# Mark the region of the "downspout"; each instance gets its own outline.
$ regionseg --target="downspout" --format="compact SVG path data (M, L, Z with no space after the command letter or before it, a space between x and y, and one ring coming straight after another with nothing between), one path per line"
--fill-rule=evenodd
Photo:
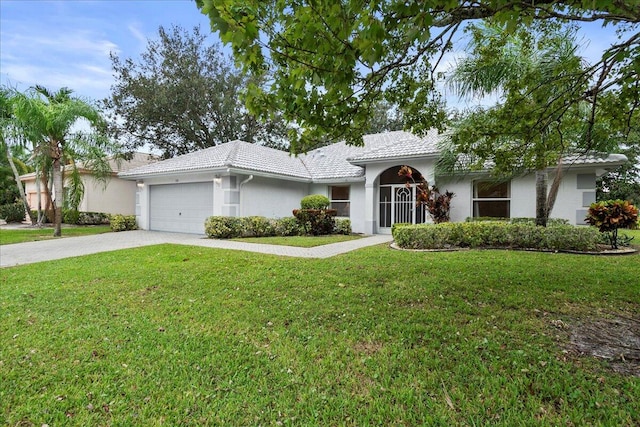
M248 177L239 184L240 196L240 215L238 216L243 216L244 210L244 204L242 188L245 184L252 180L254 177L253 175L249 175Z

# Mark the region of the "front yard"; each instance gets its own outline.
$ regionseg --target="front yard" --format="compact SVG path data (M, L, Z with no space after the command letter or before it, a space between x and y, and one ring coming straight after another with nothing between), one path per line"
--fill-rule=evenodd
M570 342L572 328L591 319L636 318L640 308L639 255L611 257L500 251L475 251L430 254L393 251L383 245L324 260L304 260L204 248L161 245L1 270L0 295L0 424L5 425L359 425L638 425L640 421L640 382L638 377L619 374L610 369L615 363L581 355Z
M25 228L0 228L0 244L5 245L10 244L53 239L53 229L50 225L40 228L33 228L29 227ZM65 226L62 230L62 238L111 232L110 226L106 225L102 226Z

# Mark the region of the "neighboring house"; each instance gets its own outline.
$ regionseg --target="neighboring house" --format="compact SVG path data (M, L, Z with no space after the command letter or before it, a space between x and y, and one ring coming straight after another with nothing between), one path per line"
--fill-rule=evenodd
M158 161L158 157L150 154L135 152L131 160L126 161L110 159L109 163L113 172L106 182L102 182L93 177L89 171L80 167L79 169L84 186L84 196L78 208L82 212L96 212L112 214L134 215L135 211L136 183L131 181L119 178L118 173L153 163ZM29 205L33 211L38 208L38 193L35 172L19 176L25 187L25 191ZM41 205L44 210L47 205L45 187L41 185Z
M238 216L258 215L273 218L291 216L293 209L299 208L301 198L310 194L327 194L338 214L351 219L353 231L366 234L390 233L392 224L399 222L421 223L430 220L415 204L415 188L407 188L397 172L405 164L422 174L431 185L436 184L442 191L449 190L455 193L451 207L451 221L461 221L474 216L517 217L535 217L535 180L532 174L500 184L489 183L487 174L477 173L456 177L435 177L435 166L440 154L437 147L440 136L434 131L421 138L403 131L364 136L364 146L357 147L339 143L326 146L297 157L269 148L240 141L231 142L123 172L118 176L137 181L136 212L139 227L143 229L204 234L204 220L211 215ZM552 217L564 218L573 224L582 224L589 204L595 200L596 176L624 162L626 156L614 154L601 157L593 156L566 158L563 178Z

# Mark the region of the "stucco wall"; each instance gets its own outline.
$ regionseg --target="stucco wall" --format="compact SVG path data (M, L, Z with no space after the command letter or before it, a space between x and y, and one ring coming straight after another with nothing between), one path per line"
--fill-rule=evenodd
M300 207L300 200L305 196L309 194L309 184L301 182L294 182L254 176L254 178L243 185L240 191L240 209L239 216L251 216L256 215L271 218L287 217L292 216L292 210ZM245 180L248 176L240 176L240 182Z
M562 179L555 204L551 214L551 218L560 218L568 220L570 224L584 224L583 220L590 203L595 201L595 172L591 169L585 169L565 172ZM534 218L536 214L535 209L535 175L531 174L523 177L516 178L511 181L511 217L523 217ZM478 176L461 181L440 179L443 184L439 184L441 191L448 190L455 193L451 206L451 220L455 222L464 220L472 215L473 179L482 179ZM553 174L549 175L549 187L553 179ZM590 182L594 183L592 187Z
M353 233L365 233L365 186L364 182L348 182L346 183L324 184L311 184L309 187L309 194L319 194L324 195L330 198L329 187L333 185L346 186L350 186L350 191L349 195L350 201L350 214L349 218L351 222Z
M85 187L84 197L77 210L84 212L98 212L112 214L116 214L131 215L135 213L135 202L136 184L135 182L113 177L108 180L106 186L92 176L83 174L81 177ZM25 185L25 191L32 209L37 209L37 191L35 179L31 178L24 181ZM41 188L42 207L45 208L44 185Z
M100 212L114 214L133 215L135 212L135 203L136 183L118 178L110 178L105 189L104 184L89 176L84 177L85 193L83 200L79 208L80 211L91 212Z

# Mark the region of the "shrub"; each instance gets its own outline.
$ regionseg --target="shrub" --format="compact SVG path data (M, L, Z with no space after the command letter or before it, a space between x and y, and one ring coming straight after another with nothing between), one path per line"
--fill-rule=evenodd
M7 223L14 222L22 222L25 218L26 213L24 207L22 203L12 203L8 204L0 205L0 218L4 219Z
M629 228L635 225L638 220L638 209L628 201L618 200L609 200L593 203L591 204L585 221L589 224L598 228L600 232L607 233L612 248L617 249L619 244L618 237L618 228Z
M242 233L242 222L240 218L224 216L211 216L205 222L205 233L210 238L224 239L241 237Z
M300 225L298 221L295 217L285 217L275 220L275 234L279 236L298 236L304 234L304 229Z
M335 218L335 226L334 233L338 234L349 235L352 233L352 228L350 219L346 218Z
M117 232L122 231L135 230L139 227L137 227L136 219L135 215L127 215L127 216L119 214L115 214L110 217L110 227L112 231Z
M327 235L333 233L335 226L334 218L338 212L334 209L300 209L298 210L294 210L293 213L300 225L304 230L306 234L319 235Z
M275 226L273 221L264 217L258 216L247 217L239 218L240 222L240 229L241 237L266 237L275 235Z
M316 194L315 195L311 195L304 197L301 201L301 209L306 210L318 210L327 209L330 204L330 199L324 195Z
M79 216L77 224L82 225L101 225L110 224L110 215L105 213L95 212L79 212Z
M493 222L475 222L411 225L404 225L392 229L392 234L397 245L403 248L414 249L445 249L455 247L488 248L513 248L547 250L567 250L590 251L596 250L600 241L599 234L596 229L585 227L576 227L569 225L560 225L552 227L540 227L533 224L523 223L513 224L499 221Z
M62 221L66 224L78 224L80 215L79 211L78 211L74 209L64 209L62 214L63 216Z

